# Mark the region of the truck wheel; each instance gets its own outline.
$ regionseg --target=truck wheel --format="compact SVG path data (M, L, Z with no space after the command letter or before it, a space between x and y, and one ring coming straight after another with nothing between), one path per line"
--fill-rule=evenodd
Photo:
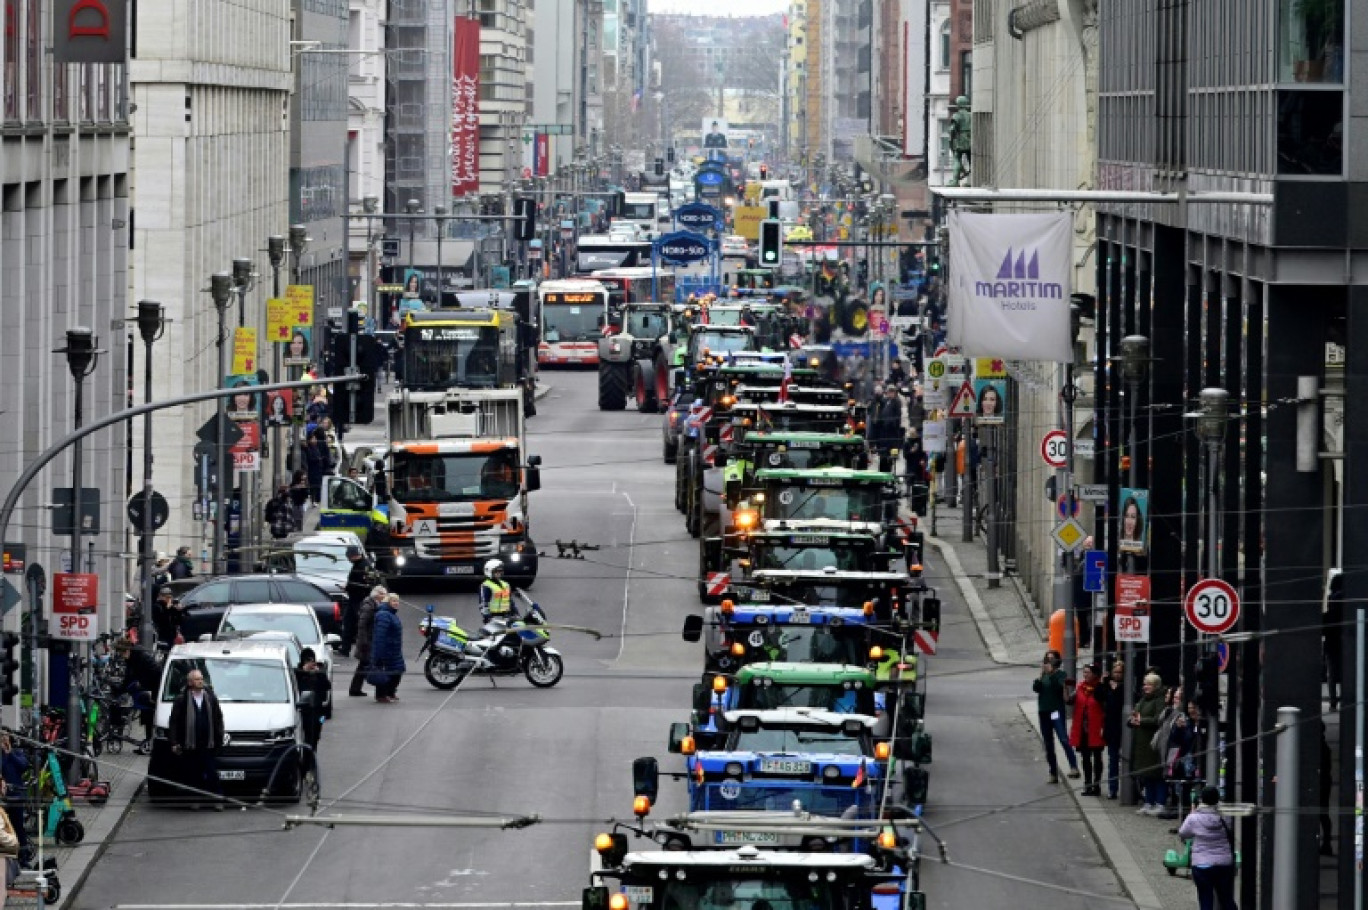
M600 362L598 374L598 405L600 410L609 411L618 411L625 409L630 379L630 374L625 364Z
M525 417L531 417L536 416L537 412L536 403L536 397L535 386L527 389L525 393Z
M657 401L661 403L669 401L671 385L671 371L669 362L663 353L658 353L654 360L654 376Z
M668 438L664 438L663 443L663 459L666 464L675 464L677 459L678 443L671 444Z
M675 463L676 467L675 476L675 497L674 502L676 509L682 513L686 509L685 489L685 472L687 465L687 453L682 458L677 452Z
M649 361L638 361L633 364L632 370L633 390L637 408L640 413L651 414L658 412L658 400L656 393L654 378L654 372Z

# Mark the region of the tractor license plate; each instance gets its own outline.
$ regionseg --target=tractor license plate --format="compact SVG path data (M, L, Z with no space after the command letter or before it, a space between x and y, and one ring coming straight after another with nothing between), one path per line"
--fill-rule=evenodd
M225 781L241 781L245 780L245 770L219 770L218 775L219 779Z
M715 836L715 844L720 845L766 844L777 844L779 839L777 833L769 832L725 831L716 831Z
M760 773L788 774L795 775L811 773L812 764L808 761L779 759L763 759L760 764Z
M808 610L800 608L795 608L791 611L790 618L790 622L794 624L809 624L811 621L811 616Z
M475 572L475 567L472 565L459 565L457 566L449 566L445 567L445 574L450 575L473 575Z

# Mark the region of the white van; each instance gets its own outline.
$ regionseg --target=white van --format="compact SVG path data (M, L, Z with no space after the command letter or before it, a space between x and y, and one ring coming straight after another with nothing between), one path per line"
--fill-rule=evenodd
M262 641L217 641L178 645L171 650L164 667L155 714L154 739L149 765L148 796L152 801L202 802L206 800L175 785L179 777L179 758L171 752L168 729L173 701L184 690L188 673L200 669L222 708L226 742L218 755L218 773L223 792L251 800L280 799L297 803L316 782L312 758L307 750L300 716L301 696L285 644Z

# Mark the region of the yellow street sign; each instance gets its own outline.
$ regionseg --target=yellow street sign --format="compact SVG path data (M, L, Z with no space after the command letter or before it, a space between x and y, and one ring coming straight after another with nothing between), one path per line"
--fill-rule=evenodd
M1069 518L1055 527L1050 534L1061 549L1072 552L1079 548L1087 535L1085 530L1074 518Z
M253 327L238 327L234 329L232 367L232 374L242 374L255 373L257 369L257 329Z
M297 326L312 326L313 322L314 298L314 287L310 285L289 285L286 289L286 299L290 308L289 312L292 327Z

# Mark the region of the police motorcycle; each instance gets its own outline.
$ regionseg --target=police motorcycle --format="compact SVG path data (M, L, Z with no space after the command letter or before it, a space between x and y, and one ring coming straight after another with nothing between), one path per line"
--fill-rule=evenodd
M455 689L472 673L492 678L524 675L533 686L543 688L555 686L563 676L564 666L561 654L550 645L545 611L518 588L512 592L528 607L520 617L512 610L512 619L492 618L482 625L476 638L472 638L450 617L435 616L431 604L421 625L424 641L419 653L420 659L425 653L424 674L430 684L441 690Z

